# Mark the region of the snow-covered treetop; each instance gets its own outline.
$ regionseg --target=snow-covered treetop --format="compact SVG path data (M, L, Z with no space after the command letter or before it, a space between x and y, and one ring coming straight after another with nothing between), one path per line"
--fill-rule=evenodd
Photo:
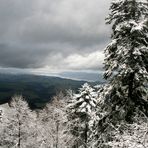
M106 68L105 78L107 78L111 76L113 72L114 71L115 71L119 72L123 70L125 75L128 73L132 73L133 71L137 73L139 73L139 78L140 76L140 71L144 71L145 76L143 76L148 78L148 73L146 72L148 68L147 66L148 46L148 18L147 20L148 12L148 1L144 0L114 0L111 5L110 10L111 11L108 18L106 19L108 24L113 23L112 32L112 40L110 44L106 47L105 52L105 70Z
M36 115L32 110L31 111L27 102L23 97L19 95L15 95L14 97L13 95L10 105L12 111L11 112L13 113L11 113L13 117L12 119L12 121L15 116L16 118L17 116L18 120L24 121L24 123L28 124L26 123L30 121L30 120L34 120L36 116ZM25 122L26 118L27 116L27 122L26 120ZM32 126L31 123L30 126Z
M110 11L111 9L111 12L108 18L107 17L108 23L110 23L115 20L115 24L117 24L124 21L129 20L139 21L139 18L146 18L147 14L148 16L147 0L113 0L111 4Z
M97 94L96 93L94 90L94 88L92 88L88 83L84 83L86 84L82 85L82 89L81 87L79 90L80 95L89 95L89 94L93 96L94 97L96 97Z
M79 89L79 93L78 94L74 94L73 98L72 98L71 102L68 107L73 108L75 110L76 110L77 113L81 112L82 113L87 113L87 114L91 113L91 111L95 108L97 100L97 93L95 91L89 84L86 83Z
M25 100L24 102L24 98L21 96L16 96L12 97L11 103L11 107L15 108L20 114L22 110L23 111L24 108L25 110L29 108L28 105L28 104Z

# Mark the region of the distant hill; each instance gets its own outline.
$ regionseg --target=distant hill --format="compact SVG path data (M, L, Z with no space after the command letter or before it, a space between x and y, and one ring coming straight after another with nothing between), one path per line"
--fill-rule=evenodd
M49 102L52 97L52 96L56 95L57 92L62 91L68 89L77 90L80 86L86 82L87 81L79 81L68 79L61 78L57 77L41 76L33 75L23 75L5 74L0 74L0 102L1 104L9 101L14 94L20 94L24 96L27 100L32 108L40 107L44 106L46 102ZM98 81L97 85L99 83Z
M100 72L63 72L58 74L60 75L58 76L69 78L71 78L69 79L73 78L77 80L92 81L97 81L104 82L105 80L103 78L103 72L98 73Z

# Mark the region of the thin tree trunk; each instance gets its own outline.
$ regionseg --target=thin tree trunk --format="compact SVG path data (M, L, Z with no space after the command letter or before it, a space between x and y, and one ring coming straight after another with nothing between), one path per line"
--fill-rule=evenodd
M129 85L128 96L132 101L133 93L133 89L134 75L136 74L132 73L131 72L129 79Z
M19 124L18 131L18 148L21 148L21 124L20 120L18 120Z
M87 135L88 131L88 125L89 124L85 123L85 134L84 132L85 138L85 146L83 147L87 148L87 143L88 139Z
M127 113L125 118L127 122L132 122L132 120L131 119L134 107L133 104L134 106L133 98L134 100L133 95L133 89L134 79L135 73L131 73L129 77L129 81L128 94L128 102L126 103L129 103L125 105L127 105Z
M57 121L56 124L56 148L58 148L59 138L59 121Z

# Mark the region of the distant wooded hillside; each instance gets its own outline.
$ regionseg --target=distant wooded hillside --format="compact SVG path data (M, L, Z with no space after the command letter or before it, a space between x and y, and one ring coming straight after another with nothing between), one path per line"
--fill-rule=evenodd
M67 89L77 90L80 86L86 82L87 81L79 81L68 79L61 78L57 77L41 76L31 75L18 75L4 74L0 74L0 102L1 104L9 101L14 94L20 94L24 96L27 100L32 108L40 107L44 106L46 102L49 102L52 96L56 95L56 93L60 91L64 91ZM99 84L99 82L95 83L98 84Z

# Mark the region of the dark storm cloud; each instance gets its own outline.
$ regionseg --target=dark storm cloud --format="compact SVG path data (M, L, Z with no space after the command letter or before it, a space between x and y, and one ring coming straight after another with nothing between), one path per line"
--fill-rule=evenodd
M38 68L47 67L50 69L56 69L60 70L65 69L69 70L74 69L96 69L102 65L103 56L101 52L106 45L109 39L109 27L105 25L104 19L108 12L109 4L110 0L103 1L99 0L41 0L0 0L0 66L3 67L30 68Z
M9 45L7 44L0 44L0 60L1 66L6 67L26 68L35 67L39 67L44 66L42 62L45 58L49 54L47 50L46 51L41 49L33 48L35 49L31 48L31 49L27 47Z

